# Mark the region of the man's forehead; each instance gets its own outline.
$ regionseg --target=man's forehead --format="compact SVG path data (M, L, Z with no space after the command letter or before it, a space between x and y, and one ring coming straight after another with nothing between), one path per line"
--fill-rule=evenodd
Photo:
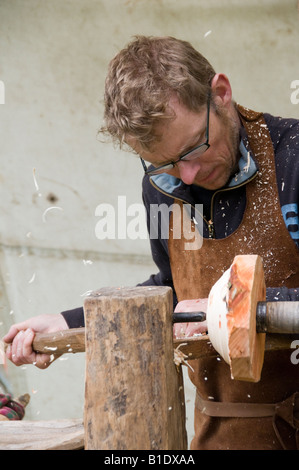
M165 152L165 144L167 148L170 157L175 157L189 150L189 148L195 145L200 134L205 132L206 128L206 108L205 104L200 111L195 111L191 110L184 105L175 92L170 97L168 104L168 111L166 119L160 119L153 130L153 140L149 144L145 146L134 136L128 136L125 141L132 149L146 160L157 153L162 157Z

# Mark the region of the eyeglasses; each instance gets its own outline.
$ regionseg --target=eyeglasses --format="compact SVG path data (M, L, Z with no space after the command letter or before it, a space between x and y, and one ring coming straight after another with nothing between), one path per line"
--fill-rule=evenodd
M206 141L187 152L179 157L178 160L159 166L153 169L148 169L146 164L144 160L140 157L141 162L143 166L145 173L150 176L163 173L168 171L174 168L177 163L181 161L190 161L195 159L202 155L210 146L209 141L209 126L210 104L210 95L207 102L207 112L206 135Z

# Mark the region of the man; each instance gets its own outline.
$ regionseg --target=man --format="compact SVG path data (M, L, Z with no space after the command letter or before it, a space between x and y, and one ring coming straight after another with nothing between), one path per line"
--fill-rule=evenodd
M264 265L268 300L299 300L299 249L298 205L299 197L299 120L277 118L243 108L233 101L229 80L225 75L215 72L207 60L188 43L172 38L137 37L111 61L106 82L105 99L105 131L122 145L128 145L140 158L145 171L143 186L143 196L150 228L150 208L152 204L179 205L183 211L186 204L193 206L202 203L203 213L192 212L192 230L196 231L196 218L203 217L203 239L201 248L187 250L184 237L173 237L180 219L175 212L169 217L169 237L151 237L152 256L160 271L143 285L167 285L172 287L177 310L184 310L186 300L190 310L198 298L204 304L212 286L230 265L235 255L251 253L262 255ZM266 353L262 379L256 384L231 380L228 365L218 358L205 358L194 362L190 377L197 389L195 409L195 434L191 449L269 449L296 448L295 423L293 413L299 382L299 369L290 361L290 351ZM39 317L13 326L3 340L12 344L7 356L17 365L31 361L41 368L49 366L49 357L35 354L31 348L34 331L51 331L84 325L82 308L55 316ZM197 331L195 324L176 326L175 335L192 334ZM267 414L264 404L282 403L275 413ZM281 411L286 410L291 419L290 424ZM248 403L256 404L251 410L248 415Z

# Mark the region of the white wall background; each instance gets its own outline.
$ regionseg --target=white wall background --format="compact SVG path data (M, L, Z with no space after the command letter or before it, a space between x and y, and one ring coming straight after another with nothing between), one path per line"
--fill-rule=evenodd
M291 82L299 79L299 25L297 0L25 0L0 0L0 76L2 97L0 110L0 337L4 335L11 324L41 313L54 313L82 305L84 292L104 286L134 285L154 272L147 240L98 240L95 235L95 209L101 203L111 203L117 208L118 196L127 195L127 205L141 202L141 165L137 159L97 140L97 130L101 124L103 86L108 62L135 34L170 35L189 41L205 55L219 72L227 73L231 81L235 100L248 107L290 117L299 117L299 104L291 104ZM0 369L1 375L15 395L27 392L31 393L31 402L27 410L26 419L54 419L82 416L84 400L84 354L64 356L44 372L29 366L19 368L9 365L8 370ZM192 436L193 389L187 382L188 430ZM58 206L63 210L51 210L43 221L44 210L52 206ZM38 191L33 177L34 168Z

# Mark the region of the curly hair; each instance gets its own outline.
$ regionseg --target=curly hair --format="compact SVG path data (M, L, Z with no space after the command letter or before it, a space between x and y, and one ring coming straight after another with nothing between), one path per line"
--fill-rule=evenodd
M167 119L174 117L168 105L171 94L176 93L181 103L193 111L198 111L202 105L206 103L210 88L211 81L216 72L206 59L187 42L170 37L156 37L136 36L128 46L119 52L109 65L105 84L104 105L104 120L105 124L99 132L110 135L121 147L128 138L135 138L143 149L150 149L152 144L158 137L156 129L158 124Z

